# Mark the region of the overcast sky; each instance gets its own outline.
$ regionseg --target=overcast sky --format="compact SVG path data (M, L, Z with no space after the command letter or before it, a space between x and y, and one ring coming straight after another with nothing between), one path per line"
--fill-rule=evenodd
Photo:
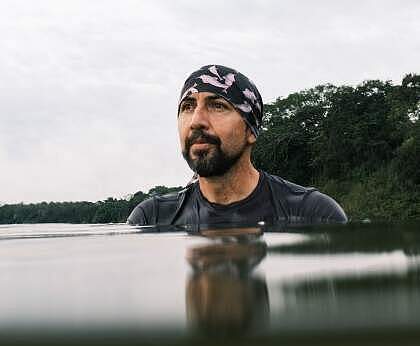
M391 80L398 84L407 72L420 72L420 0L285 1L239 1L213 0L208 2L169 0L132 1L126 0L0 0L0 203L52 201L101 200L111 196L120 197L141 190L146 192L155 185L178 186L186 183L192 173L181 157L176 129L176 110L179 91L188 74L203 65L217 63L235 68L251 78L259 88L265 102L273 101L277 97L327 82L355 85L367 79Z

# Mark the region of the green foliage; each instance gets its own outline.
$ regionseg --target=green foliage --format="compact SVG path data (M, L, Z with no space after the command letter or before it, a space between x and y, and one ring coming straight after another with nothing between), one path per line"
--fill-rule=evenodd
M315 144L315 164L323 175L330 176L336 178L345 176L356 167L364 166L366 169L373 170L384 161L391 159L394 151L403 139L399 136L397 141L389 140L398 131L389 117L391 106L387 100L387 95L391 92L392 88L391 84L378 81L368 81L355 88L347 87L338 88L330 97L331 106L320 125L320 134Z
M182 189L184 187L171 187L161 186L157 186L149 190L148 194L149 196L160 195L168 194L174 192L176 192Z
M259 166L280 175L288 175L298 182L304 184L309 184L323 176L338 178L345 176L355 168L362 166L372 171L385 162L395 157L396 150L400 147L409 126L407 114L415 99L404 87L394 87L388 82L372 80L355 87L345 86L322 85L299 93L292 94L283 99L279 98L272 104L267 106L267 111L264 121L265 128L254 151L254 162Z
M415 184L420 184L420 122L415 122L409 132L407 137L400 147L398 148L397 155L394 161L395 168L398 172L403 182L407 182Z
M315 155L316 144L321 135L321 125L330 107L329 100L329 95L335 91L336 87L329 85L323 85L298 93L294 93L283 99L279 98L272 104L266 105L266 111L264 119L264 127L253 153L253 159L256 166L263 168L274 174L293 177L294 181L303 184L308 184L316 174Z
M337 199L352 219L360 220L368 218L372 220L389 220L420 219L420 185L408 184L401 184L401 179L390 164L389 166L380 168L375 172L370 174L365 171L354 172L354 176L345 181L331 180L318 185L319 189Z
M366 81L357 87L345 86L322 85L278 99L273 103L266 106L263 131L253 152L253 161L260 168L304 185L316 185L339 200L350 216L388 219L396 218L400 219L420 217L420 202L418 196L420 180L420 125L418 121L420 113L420 75L408 74L403 80L401 85L393 85L389 82L374 80Z
M147 194L140 191L135 194L129 199L121 199L109 198L103 201L93 202L52 202L48 203L44 202L35 204L13 204L0 206L0 224L43 223L118 223L125 222L130 213L138 203L158 193L166 193L178 191L183 187L172 187L158 186L151 189Z

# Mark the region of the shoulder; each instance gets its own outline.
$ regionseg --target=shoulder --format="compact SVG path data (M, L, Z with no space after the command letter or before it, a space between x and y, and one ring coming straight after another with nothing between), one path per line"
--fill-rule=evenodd
M178 207L185 197L186 192L190 189L187 186L186 188L178 192L169 193L169 194L153 196L141 202L135 207L127 219L127 223L131 225L152 225L170 223L170 220L175 213Z
M315 188L311 187L304 187L286 180L280 177L266 173L265 174L268 180L274 195L274 198L278 200L285 212L291 220L304 220L312 222L333 222L346 223L348 220L344 211L338 203L334 199L327 195L320 192Z
M278 176L273 175L263 172L265 175L269 185L275 197L283 200L290 206L299 205L306 197L306 196L316 191L316 189L311 187L304 187L300 185L291 182Z
M265 175L268 181L278 189L284 190L284 192L287 192L291 194L298 195L303 195L316 190L315 188L309 187L304 187L300 185L291 182L278 176L269 174L270 173L263 172Z
M303 215L307 215L307 218L316 222L331 222L346 223L348 220L347 216L341 206L331 197L325 194L315 190L307 196L301 206Z

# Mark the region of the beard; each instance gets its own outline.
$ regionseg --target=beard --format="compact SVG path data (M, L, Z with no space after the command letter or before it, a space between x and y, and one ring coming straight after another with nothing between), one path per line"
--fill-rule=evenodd
M221 145L221 141L218 137L207 134L201 130L193 130L192 134L185 140L185 147L182 153L190 168L200 176L203 177L215 177L222 176L230 170L238 161L243 154L246 148L246 143L239 149L232 153L228 153L222 150ZM209 149L201 150L194 151L196 158L193 159L190 152L191 150L191 146L199 140L202 143L214 144Z

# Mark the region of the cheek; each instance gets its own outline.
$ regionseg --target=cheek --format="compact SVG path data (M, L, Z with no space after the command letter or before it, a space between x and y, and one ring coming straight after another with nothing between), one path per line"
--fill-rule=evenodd
M178 133L181 146L181 148L184 148L185 140L187 136L188 129L185 124L185 121L179 118L178 119Z
M237 138L241 138L245 137L246 127L247 129L245 122L241 119L243 118L236 118L235 120L230 122L230 124L226 124L225 128L228 129L230 129L230 133L231 137Z
M242 146L245 140L246 136L246 126L244 122L241 117L241 119L220 125L220 135L222 142L222 147L224 146L232 148L234 147L238 147Z

